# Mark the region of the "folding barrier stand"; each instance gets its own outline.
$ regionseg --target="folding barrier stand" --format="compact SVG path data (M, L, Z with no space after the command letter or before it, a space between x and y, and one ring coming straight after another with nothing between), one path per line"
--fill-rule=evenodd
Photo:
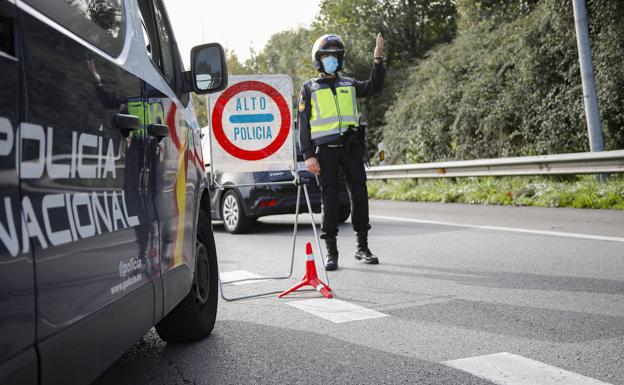
M316 245L319 253L325 274L325 279L328 286L330 284L327 272L324 268L325 262L323 255L319 236L317 230L313 214L311 202L306 184L302 183L297 172L293 172L294 177L294 183L297 185L297 196L294 227L293 226L292 244L289 273L283 276L267 277L249 278L225 282L221 282L220 276L218 283L221 297L227 301L233 301L258 297L282 293L283 290L279 290L259 293L249 295L234 297L229 297L224 294L223 286L243 282L269 280L284 280L292 278L298 226L298 222L300 210L301 189L303 189L307 206L311 221ZM266 185L289 184L293 182L277 182L273 183L262 183L254 184L254 186L261 185ZM315 291L313 289L302 291Z
M223 299L227 301L233 301L281 293L281 290L254 294L236 297L229 297L225 295L223 287L225 285L251 281L270 280L283 280L292 278L294 263L294 259L300 209L301 190L303 190L314 234L315 242L324 268L325 263L317 230L307 186L301 179L298 173L296 151L293 150L292 158L294 167L292 172L294 181L257 183L251 184L229 185L226 187L249 187L266 185L282 185L293 184L297 185L297 196L294 225L292 239L292 248L291 253L290 266L288 274L283 276L265 277L243 279L226 282L221 282L220 276L218 282L220 294ZM219 187L215 174L213 161L210 161L211 183ZM208 136L210 154L213 154L212 132ZM207 98L207 108L208 116L211 116L211 100ZM212 120L208 118L210 131L213 131ZM325 281L329 286L329 278L325 269ZM292 141L294 150L296 145L293 137ZM291 131L295 126L291 125Z

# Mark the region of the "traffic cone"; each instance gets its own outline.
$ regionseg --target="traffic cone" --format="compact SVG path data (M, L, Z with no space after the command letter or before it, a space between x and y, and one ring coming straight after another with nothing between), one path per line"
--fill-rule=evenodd
M310 241L306 245L306 272L301 282L300 282L291 288L285 291L278 296L280 298L304 286L312 286L324 296L327 298L332 298L333 296L331 293L331 288L321 281L320 280L317 275L314 258L312 251L312 247Z

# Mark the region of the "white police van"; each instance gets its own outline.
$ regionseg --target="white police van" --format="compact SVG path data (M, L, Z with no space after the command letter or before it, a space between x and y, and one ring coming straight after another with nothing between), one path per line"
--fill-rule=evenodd
M191 71L185 73L162 0L0 0L0 384L84 384L93 380L154 325L162 339L172 342L200 339L212 332L217 310L217 260L210 220L210 203L197 123L188 92L217 92L227 87L227 72L222 48L216 43L193 48Z

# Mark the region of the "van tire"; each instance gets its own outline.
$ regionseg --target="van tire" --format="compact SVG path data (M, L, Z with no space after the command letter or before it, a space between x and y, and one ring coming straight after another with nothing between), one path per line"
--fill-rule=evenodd
M156 330L159 336L164 340L171 343L196 341L207 337L212 331L216 320L218 296L218 269L216 249L210 221L201 208L199 212L196 246L196 264L192 287L188 295L164 318L156 326Z

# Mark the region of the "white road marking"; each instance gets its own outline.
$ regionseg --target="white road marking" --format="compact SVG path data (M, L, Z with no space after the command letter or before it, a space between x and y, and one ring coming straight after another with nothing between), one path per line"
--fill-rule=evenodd
M501 385L610 385L610 384L559 368L540 362L506 352L454 360L443 362L446 365L469 373L473 375Z
M590 234L547 231L530 229L506 227L478 225L440 221L413 219L409 218L375 215L370 215L371 218L383 220L425 224L429 224L447 226L469 228L487 230L511 232L551 236L593 240L617 242L624 243L624 237L617 237L596 235Z
M314 298L306 300L287 302L287 304L294 307L314 315L325 319L335 323L343 323L353 321L362 320L389 316L383 313L344 301L337 299Z
M236 281L244 279L255 278L263 278L262 276L243 270L238 271L234 271L224 272L219 273L222 284L229 284L233 281ZM231 283L233 285L245 285L262 282L269 281L267 280L250 280L252 281L238 282Z

